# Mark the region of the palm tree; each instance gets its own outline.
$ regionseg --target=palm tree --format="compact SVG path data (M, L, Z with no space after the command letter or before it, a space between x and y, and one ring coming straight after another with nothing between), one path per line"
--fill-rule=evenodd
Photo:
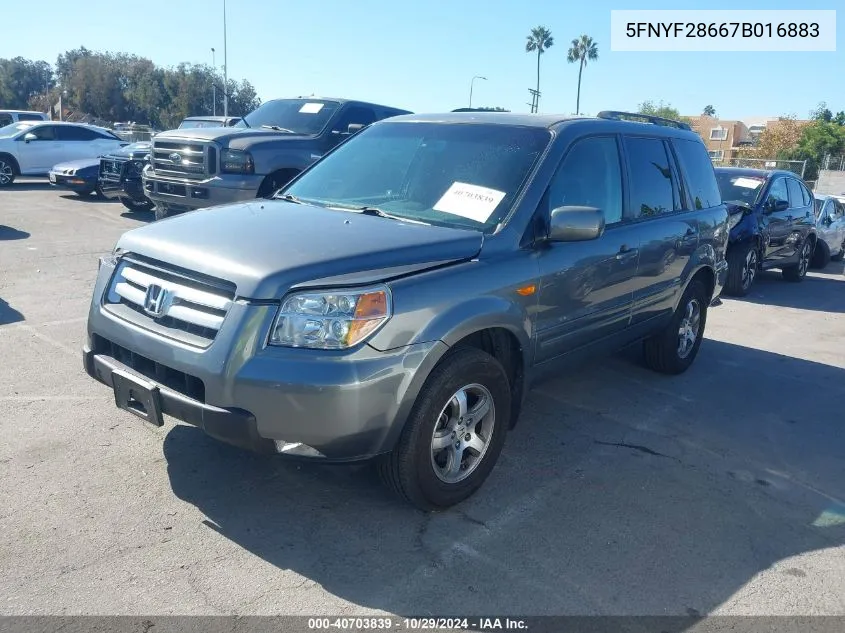
M585 34L577 38L572 40L571 46L568 52L567 59L570 63L580 62L578 81L578 87L576 105L576 114L580 114L580 92L582 72L588 60L598 60L598 50L597 45L592 38Z
M703 110L703 115L711 117L715 117L716 112L715 108L711 105L707 105Z
M537 52L537 78L535 103L539 105L540 73L540 58L543 53L554 44L554 40L552 36L551 31L543 26L532 28L525 45L525 52Z

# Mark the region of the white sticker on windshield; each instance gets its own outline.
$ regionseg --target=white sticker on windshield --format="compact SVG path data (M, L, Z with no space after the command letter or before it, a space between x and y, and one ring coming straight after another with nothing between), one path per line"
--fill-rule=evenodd
M316 113L320 112L324 105L323 103L310 102L305 104L300 108L299 112L302 113L316 114Z
M502 191L455 181L434 206L434 210L448 213L468 218L481 223L486 222L506 194Z
M761 185L762 181L755 179L751 178L739 177L733 183L735 186L752 189L755 189Z

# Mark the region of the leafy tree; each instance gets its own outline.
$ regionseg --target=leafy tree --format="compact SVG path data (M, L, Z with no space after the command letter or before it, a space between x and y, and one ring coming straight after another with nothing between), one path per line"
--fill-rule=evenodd
M536 90L538 94L536 98L536 103L539 104L540 80L540 63L541 55L555 43L550 30L543 26L538 26L531 29L530 34L526 37L525 52L537 52L537 77Z
M810 118L816 121L832 122L833 118L833 114L827 107L826 102L820 102L816 108L810 112Z
M803 134L802 125L792 115L779 118L776 122L770 123L760 135L759 142L753 153L759 158L782 159L786 160L790 158L791 153L796 150Z
M715 117L716 113L716 112L715 108L711 105L707 105L703 110L703 115L711 117Z
M579 63L578 87L576 101L576 114L580 114L580 93L582 73L586 65L588 60L593 61L598 60L598 49L597 45L589 35L582 34L579 38L573 39L567 57L568 63Z
M845 126L845 111L839 111L833 119L833 122L841 126Z
M30 99L48 92L54 85L54 79L52 69L47 62L28 60L22 57L16 57L12 59L0 59L0 108L15 109L28 109Z
M671 106L671 104L665 103L662 100L658 103L648 100L638 105L638 113L653 116L674 120L681 120L682 117L677 109Z

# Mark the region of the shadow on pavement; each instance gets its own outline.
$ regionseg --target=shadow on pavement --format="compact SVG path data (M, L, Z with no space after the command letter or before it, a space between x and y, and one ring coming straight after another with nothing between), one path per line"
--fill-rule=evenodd
M735 299L740 301L800 309L840 313L845 313L845 279L842 262L831 262L825 269L812 271L801 283L784 281L779 271L767 271L759 274L750 293L746 297Z
M0 224L0 241L28 239L30 237L30 233L6 226Z
M131 211L127 210L121 213L121 217L133 220L144 222L151 222L155 220L154 210L136 211Z
M679 377L658 376L618 356L540 386L529 396L521 421L509 436L502 458L485 486L472 499L448 511L427 516L389 497L370 467L319 466L256 456L215 442L193 427L178 424L166 437L163 449L174 494L204 512L206 526L280 569L291 569L333 594L361 606L406 615L572 614L581 615L707 615L761 572L804 576L793 562L773 572L769 568L789 557L845 543L845 505L840 524L818 524L819 516L845 494L845 435L833 412L842 410L845 369L706 339L693 369ZM772 396L782 391L811 393L810 398Z
M30 191L44 191L50 189L56 189L46 178L42 181L38 180L38 181L33 180L31 181L20 182L16 181L5 190L11 192Z
M73 202L96 203L113 203L114 201L93 194L93 193L82 196L64 189L60 197Z
M24 320L24 316L18 311L10 306L4 299L0 298L0 325L4 325L18 322ZM2 231L2 227L0 227L0 231Z

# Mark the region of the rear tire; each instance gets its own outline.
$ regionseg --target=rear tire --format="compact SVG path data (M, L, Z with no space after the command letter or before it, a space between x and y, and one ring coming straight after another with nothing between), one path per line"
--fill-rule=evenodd
M811 267L818 269L823 269L828 265L831 260L830 250L828 245L823 241L818 241L814 250L811 262Z
M782 268L782 275L785 280L793 282L801 282L806 276L812 256L813 242L807 239L802 246L799 255L798 263L787 267Z
M744 244L739 244L730 250L727 256L728 264L728 275L725 290L726 294L739 297L746 296L754 283L759 266L759 255L756 248L756 243L752 241Z
M477 348L461 348L448 353L433 370L419 393L397 444L391 453L379 458L378 469L385 484L406 501L425 511L447 508L468 498L484 483L495 465L503 446L510 422L511 406L511 391L506 371L496 358Z
M0 157L0 188L10 186L14 181L18 173L18 168L16 162L10 157L5 155Z
M707 310L710 299L703 283L693 279L687 287L672 318L663 331L643 342L645 364L656 372L673 375L682 373L687 370L696 357L702 341L706 324Z

